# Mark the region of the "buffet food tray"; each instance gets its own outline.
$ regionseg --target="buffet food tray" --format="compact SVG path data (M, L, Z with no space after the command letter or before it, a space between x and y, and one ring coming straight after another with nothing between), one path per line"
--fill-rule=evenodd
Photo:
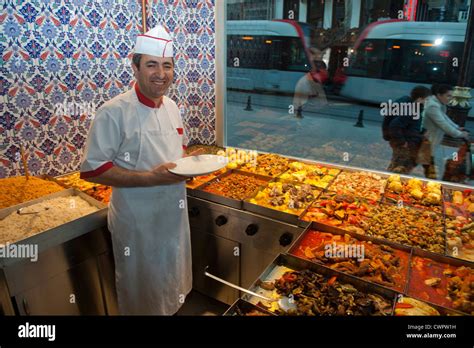
M337 227L316 222L312 222L306 229L291 245L287 252L289 254L296 258L329 268L331 268L323 263L319 263L296 255L297 250L309 232L314 231L333 234L341 236L348 235L357 240L367 242L378 245L385 245L390 247L393 249L406 253L406 272L404 276L404 283L402 285L401 289L399 289L368 280L358 276L352 275L357 278L381 287L385 287L386 289L404 293L407 291L409 279L409 272L412 252L413 248L411 247L389 241L382 240L372 237L344 230ZM340 272L351 275L350 274L343 271Z
M19 244L38 245L38 253L49 248L59 245L96 229L107 226L107 205L98 201L84 193L76 189L71 188L20 204L0 210L0 220L21 208L40 203L46 200L61 197L74 196L78 196L99 209L99 210L74 220L24 239L16 241L10 244ZM0 258L0 267L13 263L19 260L18 258Z
M308 222L299 220L301 215L306 211L307 207L304 208L300 214L293 214L285 212L275 209L252 203L249 200L255 197L261 190L265 189L263 186L260 190L256 191L252 197L248 197L243 203L242 209L246 211L264 216L273 219L287 223L293 225L300 227L306 227L308 224ZM302 183L294 182L283 181L278 178L276 178L270 182L283 182L288 184L299 185L303 185ZM313 201L318 198L321 193L323 192L322 189L312 186L313 190L318 192L317 193ZM312 202L308 204L309 207L312 203Z
M407 205L400 208L400 209L404 209L413 211L424 212L431 214L433 214L439 218L441 222L438 227L442 228L443 232L442 234L443 240L441 244L443 248L443 253L436 253L440 255L447 255L447 247L446 230L445 219L444 215L440 214L425 209L409 206ZM425 250L418 246L406 244L389 239L379 235L370 235L366 230L363 234L372 238L377 239L383 241L383 243L388 244L390 243L394 245L405 246L421 250ZM378 202L378 208L389 207L394 207L394 205L389 203ZM369 224L375 219L373 214L368 217L367 221ZM348 232L350 231L344 230Z
M342 173L356 173L363 172L368 174L380 176L382 180L386 180L389 178L390 174L383 172L361 169L353 167L349 167L338 165L332 165L333 168L338 169L342 169L335 178L325 189L327 191L331 191L336 192L334 185L336 181L340 178ZM372 201L381 202L384 196L384 191L386 186L386 182L384 185L381 185L381 190L380 190L378 199L374 199L362 195L361 192L353 193L347 192L343 194L345 194L359 197L364 199L368 201Z
M426 205L420 202L417 202L412 196L410 202L402 197L402 194L409 194L404 192L398 194L390 191L389 188L390 182L387 180L381 202L385 204L398 205L402 204L413 208L432 211L440 215L444 214L444 202L445 188L442 184L440 188L441 193L439 205ZM439 183L433 180L428 180L416 177L400 177L400 181L404 189L406 185L410 179L417 179L422 183L423 193L426 194L426 185L430 182ZM396 198L394 197L399 196Z
M470 315L461 311L451 307L437 303L430 298L426 298L424 294L423 296L420 295L421 293L414 289L415 283L419 286L417 280L414 275L415 272L413 263L417 257L418 258L425 259L439 263L448 265L454 267L461 267L463 266L474 270L474 263L469 261L460 259L431 252L416 248L414 248L412 253L412 257L410 263L409 275L409 279L407 287L406 295L420 300L425 302L431 305L437 306L445 309L465 315ZM445 274L444 278L449 278ZM425 286L426 290L430 287ZM426 295L430 295L427 293L426 291Z
M261 282L272 282L280 276L275 277L276 271L281 266L289 268L295 271L309 270L329 278L333 277L337 277L337 281L344 284L349 284L358 290L364 293L371 293L379 295L391 303L390 315L393 315L396 301L399 293L388 288L380 286L376 284L368 282L354 276L340 272L324 266L287 254L279 254L274 260L263 272L257 280L250 286L249 290L264 296L269 296L268 292L260 287ZM246 294L241 298L255 305L260 302L265 301L252 295Z
M276 316L276 314L266 310L265 309L255 305L240 298L231 305L223 315L224 316L244 316L250 312L256 312L261 313L257 315L266 316ZM256 314L252 316L257 316Z
M331 170L336 170L339 172L332 174L327 173L325 174L321 174L320 173L321 177L328 176L332 177L332 179L326 182L325 188L323 187L307 183L319 190L326 190L340 173L344 170L340 168L331 164L322 163L308 160L298 160L289 158L290 164L296 162L301 163L305 165L314 166L324 167L326 169ZM293 180L288 180L281 177L285 174L287 174L292 170L288 169L274 178L285 182L294 183L305 184L305 181L301 182Z
M234 169L235 170L229 170L213 179L199 186L192 191L192 196L227 206L236 209L242 209L243 205L243 201L220 195L204 191L204 189L213 184L228 176L233 174L237 174L266 181L268 185L272 178L242 171ZM248 197L252 196L263 187L260 187Z
M467 189L460 188L453 185L443 185L443 204L444 212L446 216L460 216L469 217L474 219L474 211L470 212L465 205L467 205L464 201L462 207L457 204L453 203L453 195L455 191L459 191L463 192ZM469 191L474 191L472 187ZM473 195L473 193L470 194Z

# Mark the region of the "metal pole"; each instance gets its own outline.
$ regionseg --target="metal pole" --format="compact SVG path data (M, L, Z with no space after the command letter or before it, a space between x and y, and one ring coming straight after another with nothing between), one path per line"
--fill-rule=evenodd
M474 28L474 22L473 18L474 14L473 12L474 2L473 0L471 0L470 8L469 9L468 20L465 39L465 44L463 54L461 61L461 65L459 71L458 86L462 87L466 87L469 82L468 77L470 69L470 62L472 50L472 44Z
M147 16L146 14L147 0L142 0L142 23L143 33L144 35L147 31L147 24L146 22Z

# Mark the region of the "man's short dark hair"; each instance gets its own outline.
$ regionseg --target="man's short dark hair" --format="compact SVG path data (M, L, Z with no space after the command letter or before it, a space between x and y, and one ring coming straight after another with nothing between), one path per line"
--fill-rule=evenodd
M132 57L132 62L137 68L138 69L140 68L140 64L142 56L142 54L136 53L134 53ZM174 58L172 58L173 66L174 64Z
M138 70L140 67L140 63L142 56L142 54L136 53L134 53L132 57L132 62L137 68Z
M431 91L427 87L419 85L413 88L410 95L412 100L415 101L420 98L426 98L431 95Z
M453 87L449 85L445 84L433 84L431 88L431 91L433 95L442 95L448 92L453 90Z

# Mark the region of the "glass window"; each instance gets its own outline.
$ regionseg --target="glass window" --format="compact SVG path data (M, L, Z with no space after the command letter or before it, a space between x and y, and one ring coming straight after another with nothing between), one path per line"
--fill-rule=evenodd
M351 75L365 77L380 78L387 58L385 54L386 46L387 45L386 40L364 40L363 42L354 54L353 61L347 72L351 74Z
M454 87L458 84L466 38L467 22L462 20L469 0L408 2L404 0L291 0L259 1L237 1L250 9L265 7L271 18L227 21L227 48L225 136L225 146L266 152L346 166L397 172L422 177L430 175L426 168L416 163L416 150L407 157L400 156L395 141L383 136L383 103L409 97L413 88L420 85L430 89L433 84L447 84ZM451 180L443 174L446 167L445 159L458 150L459 146L454 146L441 138L435 146L433 156L437 179ZM474 122L456 114L454 108L448 108L449 117L474 135ZM410 149L418 148L415 142L422 138L419 125L413 125L416 136L408 135ZM434 9L443 7L443 16L425 15L418 12L423 4L434 13ZM474 61L466 74L468 83L473 84ZM305 22L288 19L289 10L297 14L296 18ZM399 21L400 17L409 16L410 20ZM474 108L469 111L469 117L474 117Z
M417 41L410 41L390 40L388 43L387 51L388 60L384 74L384 78L402 81L409 81L419 83L447 83L454 86L457 82L458 72L458 66L453 64L453 57L462 57L463 44L460 42L446 42L439 46L434 46L431 42Z
M323 28L324 20L324 0L309 0L308 5L307 23L311 24L315 28Z
M451 22L467 22L470 0L458 0L454 1L448 0L424 0L418 2L417 7L416 20L419 21Z
M403 12L404 4L403 0L392 1L394 0L361 0L360 26L363 27L374 22L382 20L391 19L395 19L399 18L399 11Z

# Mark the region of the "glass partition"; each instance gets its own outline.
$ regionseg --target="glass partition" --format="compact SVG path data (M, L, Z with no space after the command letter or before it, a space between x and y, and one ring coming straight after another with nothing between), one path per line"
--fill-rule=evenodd
M470 1L336 0L227 0L226 133L225 145L337 164L466 183L472 183L466 175L461 178L451 173L466 171L470 132L474 132L473 111L465 103L473 91L454 87L473 87L472 67L462 59L465 49L473 49L466 34ZM467 83L459 85L462 70ZM442 118L447 125L439 126L435 119Z

